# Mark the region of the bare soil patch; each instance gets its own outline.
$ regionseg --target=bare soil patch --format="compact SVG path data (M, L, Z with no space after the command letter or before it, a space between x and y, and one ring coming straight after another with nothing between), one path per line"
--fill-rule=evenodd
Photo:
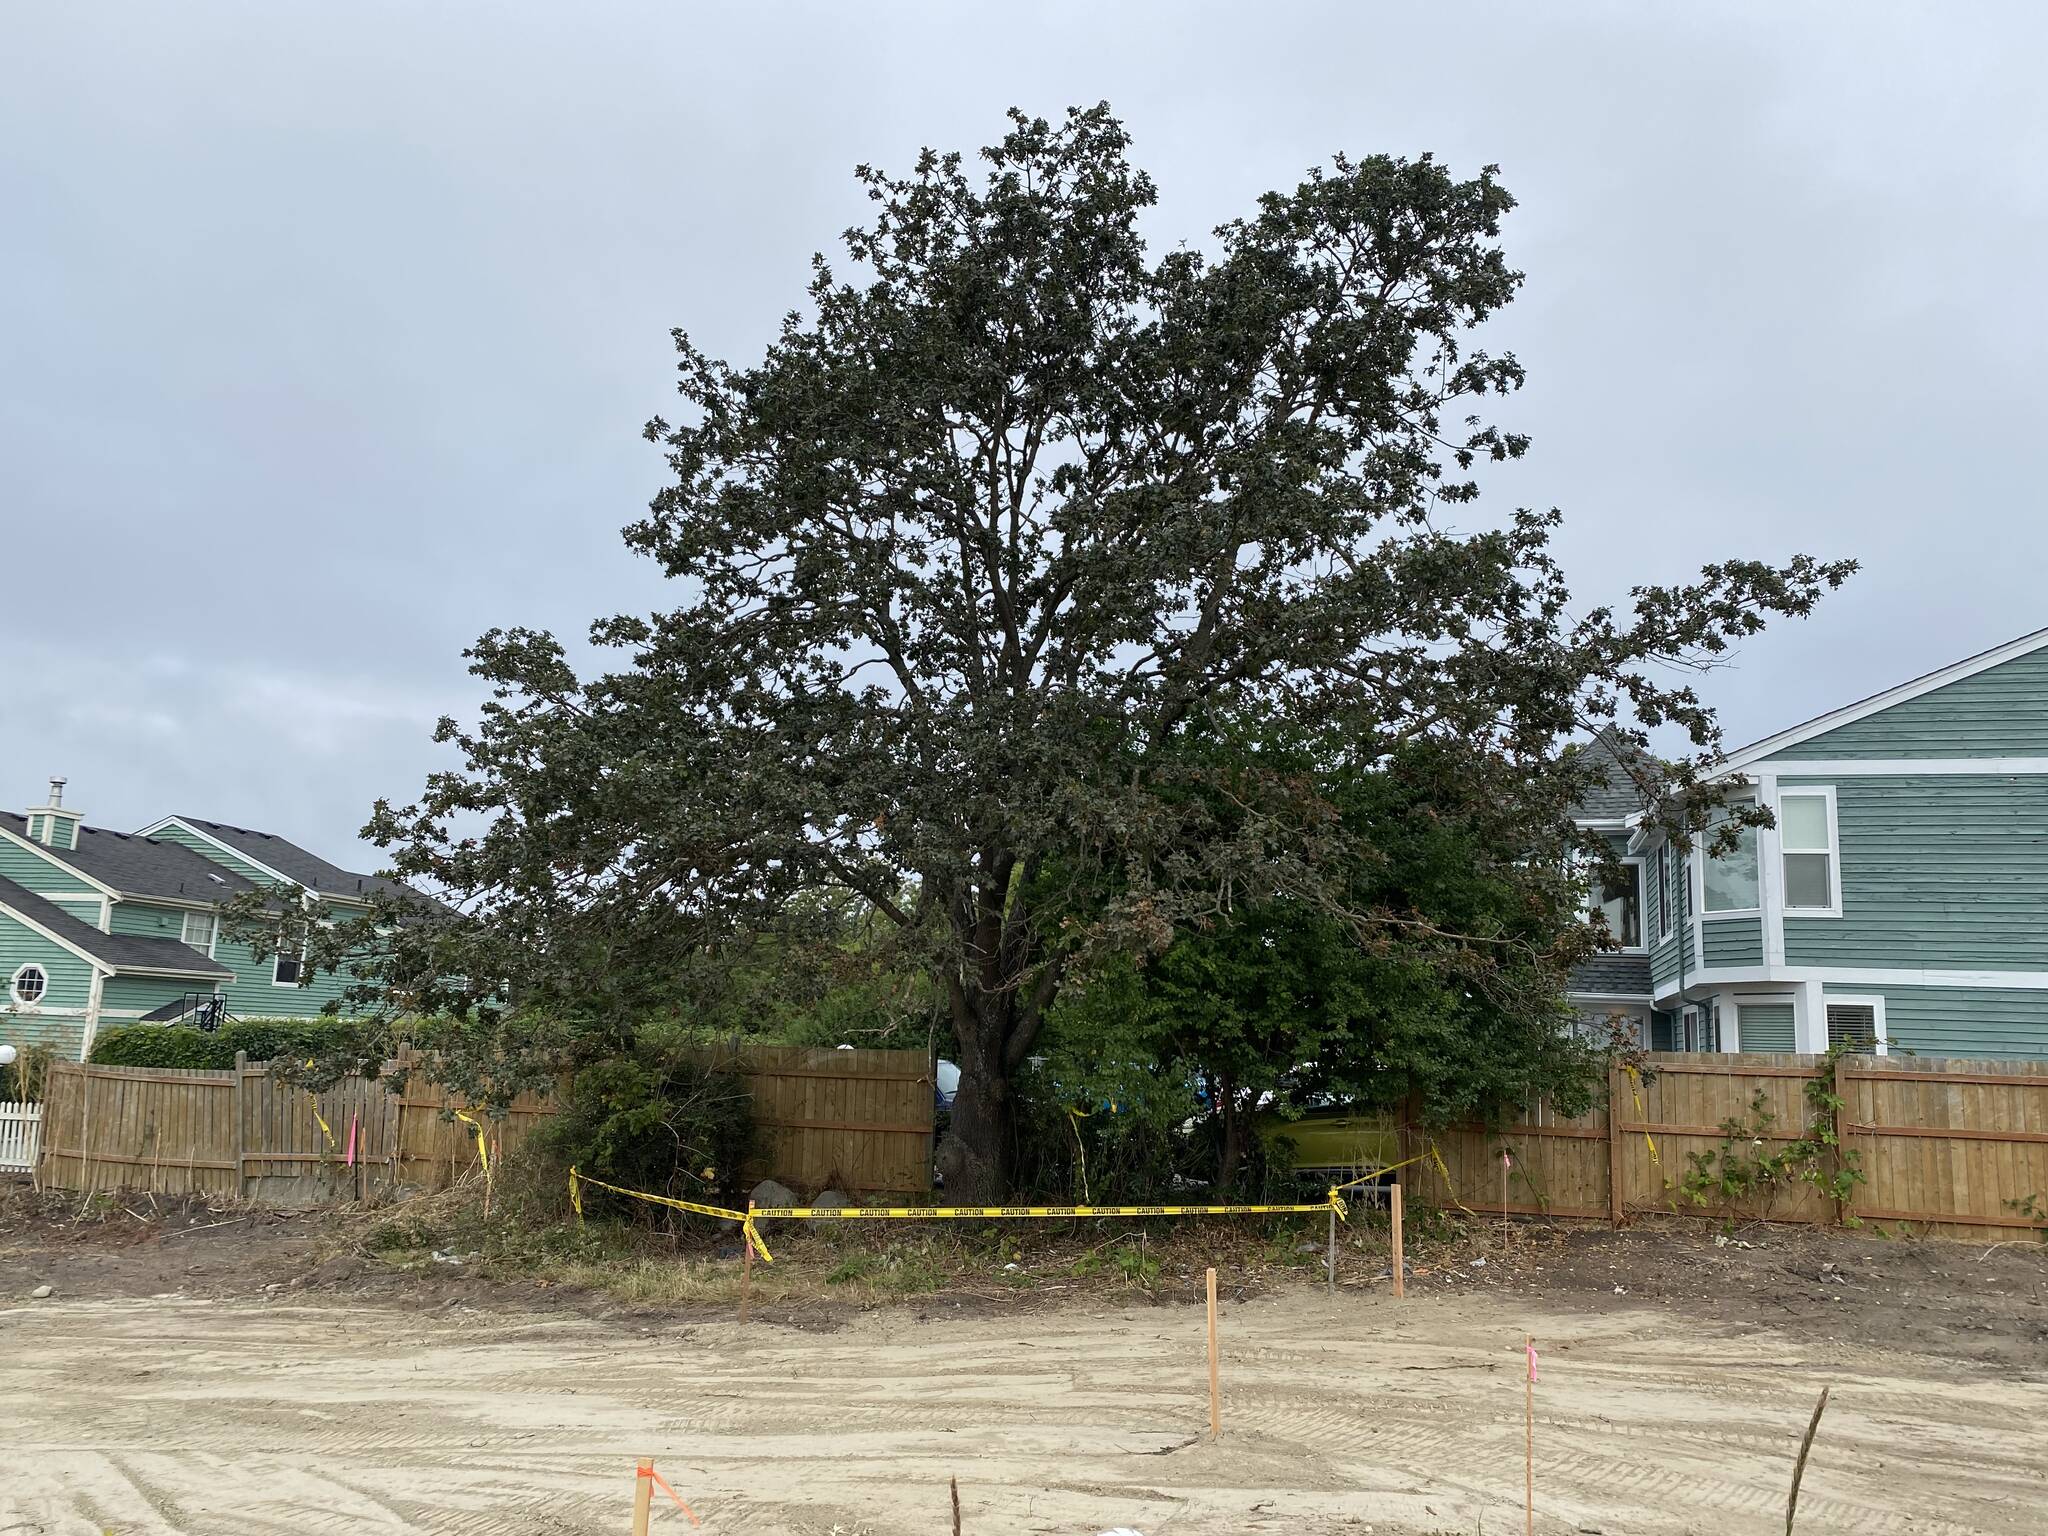
M448 1267L362 1250L363 1218L284 1217L136 1203L117 1216L13 1194L0 1223L0 1533L615 1532L626 1527L633 1457L649 1453L715 1532L928 1536L949 1530L945 1483L959 1477L968 1536L1015 1532L1421 1532L1519 1530L1522 1464L1521 1338L1533 1332L1545 1361L1536 1404L1539 1531L1758 1533L1781 1530L1792 1455L1820 1385L1834 1388L1802 1496L1801 1532L2035 1533L2048 1520L2048 1255L2039 1244L1888 1242L1837 1233L1665 1223L1619 1233L1485 1224L1418 1236L1409 1300L1393 1302L1369 1225L1348 1234L1340 1288L1330 1297L1300 1238L1188 1228L1159 1246L1150 1290L1075 1263L1110 1239L1063 1233L965 1255L934 1291L889 1304L824 1278L859 1248L783 1233L769 1317L742 1328L721 1293L666 1306L567 1287L493 1260ZM1206 1439L1199 1265L1208 1256L1223 1270L1225 1436ZM717 1238L674 1264L730 1269Z

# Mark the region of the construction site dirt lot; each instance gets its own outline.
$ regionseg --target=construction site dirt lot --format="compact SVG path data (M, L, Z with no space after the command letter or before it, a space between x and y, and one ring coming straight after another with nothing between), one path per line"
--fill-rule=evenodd
M1474 1238L1424 1251L1406 1301L1354 1253L1333 1297L1309 1269L1261 1280L1225 1267L1222 1318L1223 1437L1209 1439L1201 1277L1169 1262L1155 1288L1022 1293L1013 1301L949 1291L875 1307L779 1304L743 1327L727 1307L656 1311L485 1276L387 1276L336 1265L306 1224L243 1219L223 1230L84 1241L37 1229L0 1230L0 1533L625 1532L636 1456L648 1456L713 1532L944 1536L956 1478L966 1536L1131 1528L1151 1536L1249 1532L1504 1533L1523 1529L1525 1333L1541 1351L1533 1463L1539 1532L1781 1532L1793 1459L1820 1387L1832 1388L1800 1497L1801 1533L2036 1533L2048 1531L2048 1262L2039 1243L1878 1242L1850 1235L1753 1228L1734 1240L1697 1225ZM687 1526L658 1494L655 1530Z

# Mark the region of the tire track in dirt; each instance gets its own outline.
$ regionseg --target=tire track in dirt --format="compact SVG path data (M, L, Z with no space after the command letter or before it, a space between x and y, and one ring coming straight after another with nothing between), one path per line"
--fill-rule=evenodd
M1818 1379L1839 1384L1801 1502L1805 1520L1848 1536L2021 1536L2048 1495L2040 1392L1865 1347L1825 1361L1769 1330L1703 1328L1664 1313L1565 1318L1513 1314L1497 1298L1406 1303L1292 1296L1227 1308L1224 1325L1225 1441L1207 1443L1199 1310L1039 1316L1043 1339L1020 1339L1015 1318L920 1324L901 1314L867 1317L829 1336L709 1324L663 1331L583 1319L350 1313L346 1308L72 1304L11 1314L15 1346L0 1362L0 1466L34 1469L0 1481L0 1525L27 1518L55 1536L184 1532L191 1536L277 1536L289 1532L614 1532L630 1500L632 1457L650 1453L711 1526L763 1536L856 1527L875 1536L926 1536L941 1525L947 1476L958 1474L977 1529L1070 1531L1172 1522L1175 1535L1459 1529L1520 1513L1522 1328L1556 1339L1538 1395L1538 1502L1552 1526L1591 1525L1636 1536L1748 1536L1782 1528L1783 1482Z

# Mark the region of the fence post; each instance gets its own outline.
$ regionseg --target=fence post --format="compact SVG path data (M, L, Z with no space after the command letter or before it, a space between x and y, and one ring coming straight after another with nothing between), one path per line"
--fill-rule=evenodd
M1625 1087L1622 1068L1618 1060L1610 1059L1608 1074L1607 1128L1608 1133L1609 1209L1611 1225L1618 1230L1623 1224L1625 1216L1625 1172L1621 1106Z
M246 1052L238 1051L235 1058L235 1077L233 1103L236 1170L236 1197L238 1201L246 1198L246 1149L245 1082Z
M1832 1090L1836 1102L1833 1114L1833 1128L1835 1139L1835 1165L1838 1189L1846 1189L1839 1177L1846 1171L1848 1152L1847 1128L1850 1122L1848 1092L1848 1084L1845 1077L1845 1063L1848 1058L1846 1052L1835 1056L1832 1062ZM1835 1201L1835 1220L1838 1225L1845 1225L1849 1214L1846 1195L1838 1195Z

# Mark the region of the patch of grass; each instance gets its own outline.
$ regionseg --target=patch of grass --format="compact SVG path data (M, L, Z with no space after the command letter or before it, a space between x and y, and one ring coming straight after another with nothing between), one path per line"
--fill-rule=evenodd
M1124 1244L1117 1247L1110 1256L1113 1267L1127 1285L1135 1285L1148 1290L1157 1282L1160 1274L1160 1262L1146 1251L1143 1245Z
M865 1253L856 1252L846 1254L827 1272L825 1279L827 1284L840 1285L865 1280L872 1276L879 1265L873 1256Z
M926 1294L941 1289L948 1277L937 1256L926 1247L913 1252L902 1253L893 1257L887 1276L887 1282L892 1289L904 1294Z

